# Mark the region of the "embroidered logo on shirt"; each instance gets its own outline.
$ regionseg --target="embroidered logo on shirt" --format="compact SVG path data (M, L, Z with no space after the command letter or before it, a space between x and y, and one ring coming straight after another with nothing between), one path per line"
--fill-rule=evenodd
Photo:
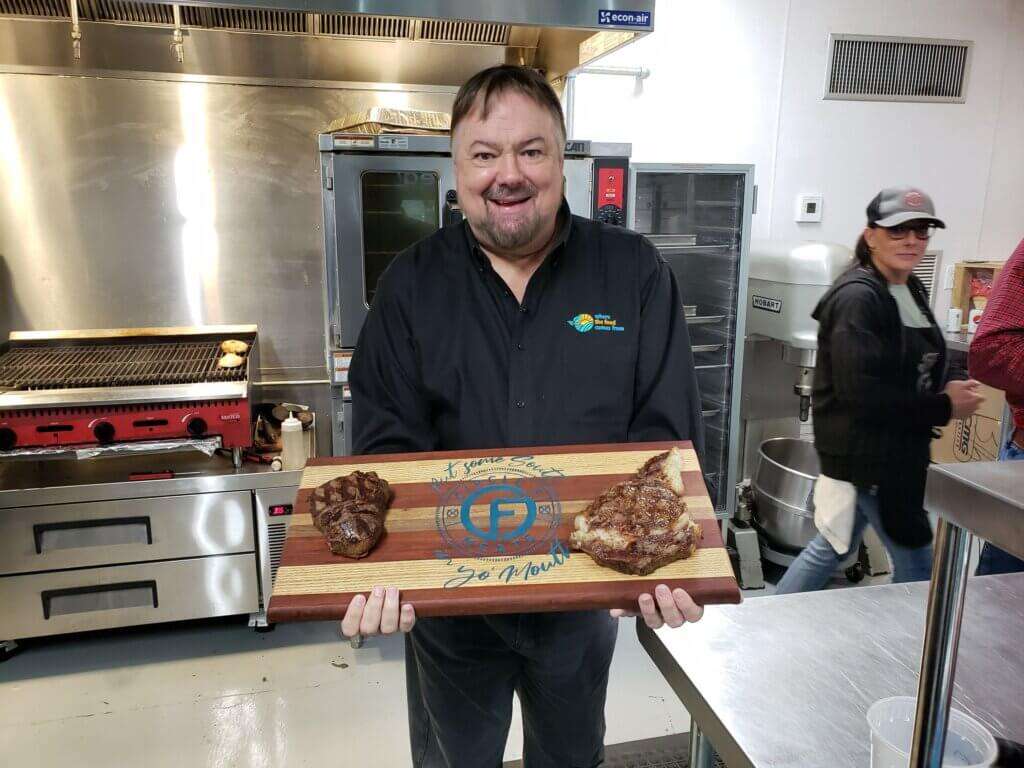
M620 326L612 316L605 314L598 314L580 313L567 322L568 325L580 333L587 333L591 331L621 332L624 331L624 327Z

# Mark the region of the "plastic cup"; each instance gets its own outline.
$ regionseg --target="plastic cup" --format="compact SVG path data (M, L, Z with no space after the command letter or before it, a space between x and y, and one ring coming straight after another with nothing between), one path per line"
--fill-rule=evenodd
M883 699L874 703L866 713L872 737L871 768L906 768L909 764L916 710L916 698L903 696ZM997 745L993 736L983 724L959 710L951 709L946 737L942 766L965 768L979 768L991 766L997 757Z

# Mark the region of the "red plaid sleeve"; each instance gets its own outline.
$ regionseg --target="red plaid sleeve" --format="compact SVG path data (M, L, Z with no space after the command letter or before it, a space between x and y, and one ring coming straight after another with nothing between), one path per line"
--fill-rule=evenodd
M969 369L972 377L1004 392L1014 413L1016 427L1024 427L1024 240L1022 240L1005 265L991 293L969 353Z

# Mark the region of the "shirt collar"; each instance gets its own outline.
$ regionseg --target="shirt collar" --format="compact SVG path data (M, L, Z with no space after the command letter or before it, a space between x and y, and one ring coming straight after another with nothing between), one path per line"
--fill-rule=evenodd
M557 263L570 236L572 228L572 215L568 203L563 197L557 216L556 233L554 240L554 246L545 261L553 265ZM463 227L471 254L477 259L481 259L489 265L489 260L474 235L468 221L464 219Z

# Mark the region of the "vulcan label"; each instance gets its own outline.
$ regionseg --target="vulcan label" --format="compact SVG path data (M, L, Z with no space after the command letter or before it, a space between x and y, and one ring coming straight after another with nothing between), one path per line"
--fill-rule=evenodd
M782 305L782 301L756 295L752 295L752 304L753 308L776 313L781 313Z

